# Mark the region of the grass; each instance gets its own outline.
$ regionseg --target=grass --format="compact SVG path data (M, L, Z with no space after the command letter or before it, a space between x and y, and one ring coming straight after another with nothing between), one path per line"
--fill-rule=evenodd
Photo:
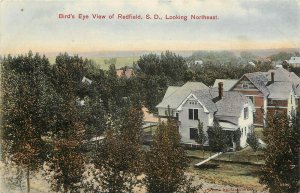
M218 160L230 162L250 163L255 164L262 164L264 163L262 150L260 151L254 152L250 147L246 147L240 151L234 152L228 152L221 155L214 159L214 160ZM187 154L189 157L199 159L199 163L202 160L207 158L215 154L214 152L198 150L187 150Z
M132 66L134 62L135 62L140 58L138 57L117 57L116 65L115 65L117 69L118 69L125 66ZM111 59L107 57L99 57L97 58L87 58L93 60L97 65L99 67L104 70L108 70L109 69L109 65L105 64L105 60ZM49 57L49 60L51 64L54 64L55 62L55 57Z
M236 164L219 162L219 168L213 169L198 169L193 167L193 165L197 163L199 161L195 159L192 159L188 170L196 175L205 181L210 183L226 185L233 186L262 191L263 190L263 186L262 185L258 183L257 171L259 171L260 167L254 165ZM218 163L217 161L213 161L213 163Z
M258 138L262 139L263 140L264 140L263 129L262 127L256 127L258 128L254 128L254 132Z
M144 128L144 132L147 133L152 132L154 135L157 129L157 125L153 125L155 126L151 126Z
M192 173L202 179L206 182L216 184L227 185L235 187L243 187L244 189L251 190L263 191L264 187L258 183L258 178L257 174L261 166L264 162L263 157L263 152L261 151L254 152L251 147L247 147L237 152L228 152L221 155L213 160L209 161L208 163L218 164L220 166L217 168L203 169L195 168L194 165L214 154L214 152L199 150L187 150L187 154L190 159L189 167L188 171Z

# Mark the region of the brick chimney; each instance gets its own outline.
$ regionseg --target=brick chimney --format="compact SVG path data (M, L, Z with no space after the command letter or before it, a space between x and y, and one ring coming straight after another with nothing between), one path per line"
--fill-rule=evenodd
M222 99L223 95L223 82L219 82L218 84L219 98Z
M274 80L275 72L271 72L271 82L274 83Z

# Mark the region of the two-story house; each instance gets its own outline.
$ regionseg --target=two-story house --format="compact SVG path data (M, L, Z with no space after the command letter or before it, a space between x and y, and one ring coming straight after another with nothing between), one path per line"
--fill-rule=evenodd
M197 135L198 120L203 123L203 130L206 135L208 127L213 126L215 119L224 130L234 131L239 130L241 131L240 147L245 147L246 145L247 134L252 131L253 118L252 116L253 106L250 100L239 92L231 91L223 91L223 83L219 83L219 88L207 88L203 83L191 83L189 82L181 87L169 87L161 103L157 105L158 111L158 115L162 117L167 116L170 111L170 116L176 118L179 122L179 131L181 135L183 143L195 143L195 138ZM200 85L196 88L193 86L191 90L191 84L196 85Z
M283 68L279 68L275 70L271 70L267 72L262 72L248 73L243 75L240 79L230 90L233 91L238 91L246 96L253 102L255 109L253 114L254 120L254 124L257 126L265 126L268 112L280 112L285 113L290 116L295 113L298 107L299 100L300 94L300 78L293 73L288 71Z

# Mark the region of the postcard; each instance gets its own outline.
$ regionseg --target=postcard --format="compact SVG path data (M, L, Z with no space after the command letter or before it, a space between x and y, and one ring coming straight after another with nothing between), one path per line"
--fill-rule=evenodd
M0 5L1 123L0 164L1 180L0 192L162 192L196 192L205 193L210 192L271 193L296 192L300 190L299 150L300 68L300 2L296 0L226 0L121 0L117 1L101 0L64 0L1 0Z

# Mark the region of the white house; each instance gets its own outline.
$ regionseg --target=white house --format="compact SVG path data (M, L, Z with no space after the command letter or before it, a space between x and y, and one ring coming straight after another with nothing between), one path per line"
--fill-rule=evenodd
M206 134L209 126L213 126L215 118L223 129L233 131L240 130L241 132L240 146L245 148L246 144L247 134L252 132L253 120L253 105L250 99L235 91L223 91L223 83L219 83L219 88L207 88L203 83L189 82L181 87L169 87L161 103L157 105L158 111L158 115L162 117L168 116L170 111L170 116L176 118L179 122L179 131L181 135L183 143L196 143L194 139L197 135L198 119L203 123L203 129ZM233 142L233 148L235 145Z

